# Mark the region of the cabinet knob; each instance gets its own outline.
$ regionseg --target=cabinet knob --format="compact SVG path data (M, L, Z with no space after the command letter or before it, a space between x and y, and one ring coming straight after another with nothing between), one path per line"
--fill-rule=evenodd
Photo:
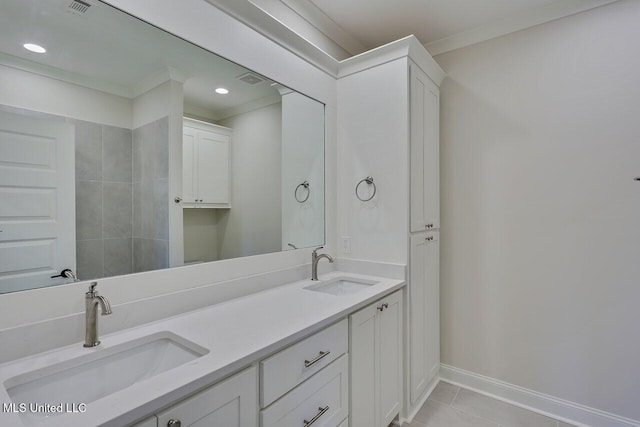
M180 420L176 420L172 419L168 421L167 426L168 427L181 427L181 422Z
M381 306L377 307L378 310L382 312L384 309L388 308L388 303L383 303Z
M433 228L434 224L432 223L428 223L430 224L426 224L425 227L428 228Z
M174 200L175 203L177 204L181 203L183 199L180 197L175 197Z
M429 236L424 240L431 241L435 238L433 236Z

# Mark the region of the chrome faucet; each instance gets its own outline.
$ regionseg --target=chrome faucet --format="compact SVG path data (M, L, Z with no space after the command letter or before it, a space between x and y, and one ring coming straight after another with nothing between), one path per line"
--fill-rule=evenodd
M86 330L84 347L94 347L100 344L98 337L98 321L97 317L98 305L101 305L101 315L108 315L112 313L111 306L107 299L102 296L99 296L96 290L97 282L92 282L89 288L89 290L85 295L86 317Z
M313 250L312 255L312 275L311 280L315 281L319 280L318 277L318 273L317 269L318 263L320 259L325 258L331 263L333 263L333 260L331 256L327 254L322 254L318 255L317 252L318 250L323 248L323 246L320 246Z

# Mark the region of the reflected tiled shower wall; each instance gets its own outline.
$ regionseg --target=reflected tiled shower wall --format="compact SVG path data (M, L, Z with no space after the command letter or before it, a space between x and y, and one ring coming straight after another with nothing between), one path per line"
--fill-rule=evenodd
M126 274L133 272L132 251L132 224L133 220L132 201L132 130L77 120L71 120L75 124L76 214L76 252L78 277L83 280Z
M165 268L169 267L169 200L168 196L169 160L169 117L165 117L133 130L133 272L139 272Z

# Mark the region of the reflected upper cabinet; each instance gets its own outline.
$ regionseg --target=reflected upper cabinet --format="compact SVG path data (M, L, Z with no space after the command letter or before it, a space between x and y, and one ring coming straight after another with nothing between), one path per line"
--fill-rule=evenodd
M184 119L183 132L183 189L182 202L184 208L230 208L231 162L230 155L231 129L191 119Z
M87 280L290 249L289 243L299 248L324 244L324 105L256 73L96 0L84 12L69 7L69 2L32 0L3 0L0 16L0 82L11 91L0 91L0 248L0 294L70 282L59 273L68 268L82 280ZM294 200L295 187L306 181L310 183L310 199L302 204ZM27 43L40 45L39 53L24 47ZM224 209L185 209L204 206Z

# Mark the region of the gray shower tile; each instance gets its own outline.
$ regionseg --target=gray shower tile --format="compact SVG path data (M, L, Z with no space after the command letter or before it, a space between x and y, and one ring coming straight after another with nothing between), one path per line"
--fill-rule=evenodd
M141 226L141 237L145 239L154 239L156 235L155 199L154 191L155 181L143 181L141 184L141 216L140 220Z
M132 244L132 264L133 272L135 273L143 271L142 260L142 243L143 239L134 237Z
M169 264L169 250L168 241L162 240L142 239L141 254L141 263L143 271L147 271L167 268Z
M71 122L75 127L75 166L76 180L101 180L102 174L102 134L101 125L79 120L72 120Z
M169 117L160 119L153 123L152 133L151 138L152 136L155 146L155 179L168 179L169 173Z
M125 238L123 239L104 239L104 273L105 277L109 277L114 276L128 274L132 273L132 238Z
M103 222L103 232L104 238L123 238L132 236L132 184L128 183L115 183L105 182L103 185L103 213L104 217Z
M103 219L102 214L102 183L98 181L76 181L76 240L97 239L102 239L102 223Z
M132 199L133 207L133 237L142 237L142 205L143 207L142 198L142 183L136 181L133 185L133 201Z
M140 145L141 162L141 172L140 181L145 182L154 181L156 174L156 145L153 138L152 123L151 123L135 130L136 134L136 139Z
M103 260L103 239L96 239L94 240L78 240L76 243L76 274L80 280L87 280L100 278L104 277Z
M168 190L168 180L164 180L158 180L154 182L154 199L153 204L154 208L155 228L155 232L154 239L169 240L169 213Z
M133 183L142 181L142 141L141 132L138 130L134 130L132 133L132 179Z
M131 130L106 125L102 127L103 143L103 168L102 177L104 181L121 182L132 182L132 134Z

